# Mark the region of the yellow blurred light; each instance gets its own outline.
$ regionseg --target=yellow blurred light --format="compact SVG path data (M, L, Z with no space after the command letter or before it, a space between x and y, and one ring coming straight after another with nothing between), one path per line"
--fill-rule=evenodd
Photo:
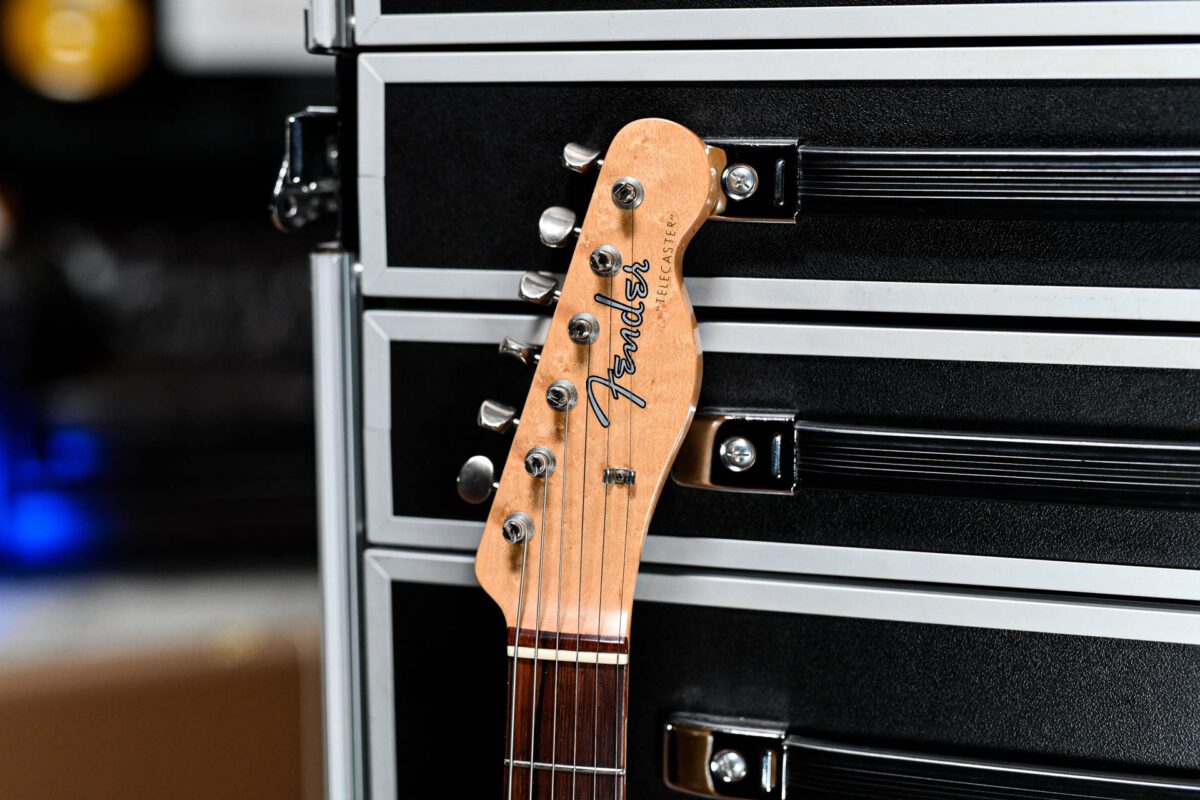
M151 46L151 28L146 0L2 0L0 11L0 47L12 72L32 89L53 99L68 101L90 100L113 92L127 85L141 72L149 58Z

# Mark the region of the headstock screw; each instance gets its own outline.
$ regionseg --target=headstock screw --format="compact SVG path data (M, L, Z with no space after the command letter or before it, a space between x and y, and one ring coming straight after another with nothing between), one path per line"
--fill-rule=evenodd
M502 534L507 542L514 545L523 543L531 539L534 533L534 524L529 515L522 512L515 512L507 517L502 525Z
M619 271L623 263L621 252L611 245L601 245L592 252L589 259L590 267L595 274L602 277L611 277Z
M536 446L527 453L524 462L525 470L534 478L546 479L554 473L556 465L556 460L552 451L542 446Z
M577 403L578 397L576 387L568 380L559 380L554 382L548 387L546 395L548 405L557 412L567 412L574 408Z
M740 163L729 166L723 173L723 186L729 198L738 201L747 199L755 193L758 187L759 179L757 172L752 166Z
M635 177L626 176L620 179L614 184L611 195L614 204L623 210L631 211L639 207L644 199L644 188L641 182Z
M459 496L468 503L479 504L486 501L496 487L494 480L494 468L491 460L484 456L478 455L467 460L460 470L457 479L456 486Z
M568 334L570 339L577 344L591 344L597 340L600 328L598 320L592 314L584 312L575 315L568 321Z

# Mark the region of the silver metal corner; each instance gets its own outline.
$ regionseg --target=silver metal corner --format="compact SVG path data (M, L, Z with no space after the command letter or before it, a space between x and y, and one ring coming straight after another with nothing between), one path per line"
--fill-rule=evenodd
M361 505L358 488L358 438L357 389L358 339L356 322L358 306L357 279L351 255L333 246L324 246L312 254L311 259L319 521L319 553L322 593L322 643L327 800L358 800L363 797L362 716L360 676L358 599L358 541L361 529Z
M310 52L321 52L337 50L352 46L354 21L350 6L350 0L310 0L306 11L307 47Z

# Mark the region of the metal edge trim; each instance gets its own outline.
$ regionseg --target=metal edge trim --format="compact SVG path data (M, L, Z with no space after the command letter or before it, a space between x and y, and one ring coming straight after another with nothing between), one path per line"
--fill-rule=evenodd
M348 322L355 316L352 283L352 264L348 253L318 249L310 258L313 306L314 378L318 487L319 559L322 599L323 720L327 794L330 800L350 800L361 796L361 763L358 642L356 525L358 511L354 487L355 431L353 376L357 359Z
M1200 4L1188 2L1074 2L1066 6L1056 2L888 6L585 11L382 14L380 0L358 0L359 43L373 45L417 45L685 41L925 38L1181 35L1200 33Z
M1094 287L1043 285L929 283L914 282L713 277L689 277L684 280L694 306L713 308L770 309L880 313L899 313L1154 321L1200 322L1200 289L1168 288ZM522 270L501 270L388 267L373 272L369 293L376 296L467 301L513 301ZM383 254L382 243L374 242L373 253ZM373 221L371 230L382 230L382 216L378 228ZM373 201L368 201L374 214Z
M742 574L693 573L682 570L658 571L651 566L640 573L634 595L638 600L685 605L954 626L1196 645L1200 643L1200 613L1195 608L1141 601L1011 593L975 589L899 586L880 581L865 582L795 576L779 577ZM371 564L391 580L448 585L476 586L473 555L373 549L366 551Z
M698 327L706 352L782 355L1017 363L1200 370L1200 350L1196 336L1011 330L964 329L800 323L702 322ZM536 344L543 342L549 318L528 315L411 311L373 311L365 314L365 335L375 340L364 345L372 370L367 373L368 392L379 388L388 362L378 353L390 341L423 341L453 343L498 343L505 334ZM366 426L387 428L389 411L370 404L374 397L369 392Z
M423 53L368 54L358 58L359 102L358 106L360 234L362 239L363 293L369 296L407 296L409 275L395 275L398 269L387 264L385 201L383 179L385 172L385 86L390 83L501 82L756 80L1037 79L1159 79L1200 77L1200 45L1105 45L997 48L924 48L796 50L731 50L627 51L618 62L602 52ZM733 289L755 293L742 303L771 303L775 285L745 282L719 284L706 294L699 286L696 305L718 304L711 299ZM1076 289L1082 301L1089 291L1110 302L1117 297L1117 318L1143 318L1134 301L1147 295L1114 295L1108 290ZM960 309L987 298L984 284L965 290L956 299ZM827 281L833 309L876 310L848 307L848 299L836 298L836 281ZM1047 287L1047 293L1034 293L1029 299L1045 311L1058 287ZM941 284L942 303L950 304L957 291L952 284ZM870 292L887 306L890 288ZM1154 296L1173 307L1178 298L1167 295ZM855 282L850 297L868 282ZM1107 314L1100 309L1088 316ZM1166 0L1174 4L1192 0Z

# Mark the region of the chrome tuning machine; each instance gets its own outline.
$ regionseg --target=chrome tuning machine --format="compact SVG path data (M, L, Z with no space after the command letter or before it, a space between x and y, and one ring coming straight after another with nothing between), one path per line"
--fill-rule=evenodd
M564 146L561 158L563 166L576 173L585 174L601 167L604 163L599 150L574 142L570 142Z
M556 302L561 294L558 282L554 277L543 273L535 272L527 272L522 275L519 287L518 296L523 300L539 305L550 305Z
M560 206L551 206L543 211L539 219L538 227L539 237L542 243L548 247L557 249L566 247L572 239L580 234L581 230L576 224L578 215L570 209Z
M486 398L480 405L477 415L477 424L480 428L497 433L505 433L519 425L520 421L517 417L515 408L506 404Z
M540 347L522 342L506 336L499 344L499 353L513 358L528 366L536 364L540 359Z
M494 466L489 458L481 455L476 455L467 460L460 469L457 479L456 486L459 496L466 502L477 505L487 500L498 486L495 480Z

